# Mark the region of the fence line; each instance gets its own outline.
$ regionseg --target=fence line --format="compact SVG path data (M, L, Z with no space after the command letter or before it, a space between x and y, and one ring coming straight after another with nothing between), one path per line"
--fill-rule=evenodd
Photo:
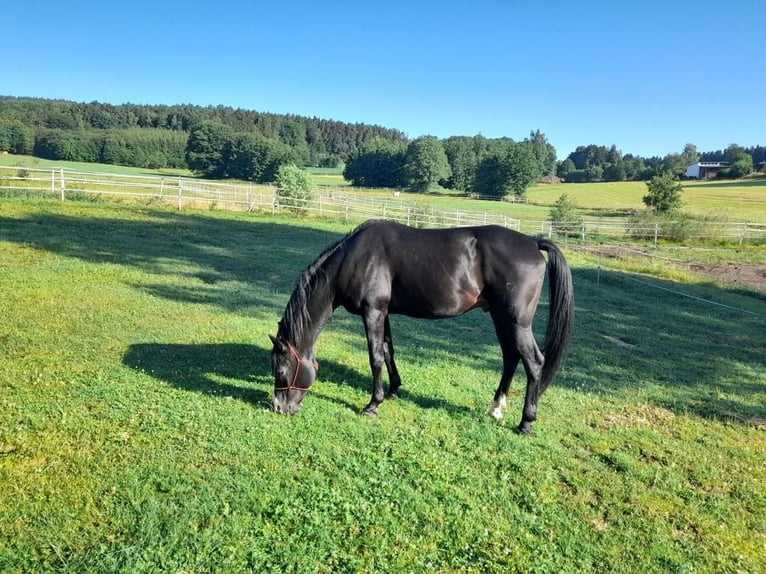
M65 200L72 197L85 195L140 198L149 201L168 203L180 210L186 206L205 205L216 208L253 211L307 213L353 221L375 218L384 218L419 227L464 226L494 224L531 234L593 240L602 237L622 238L639 237L653 239L654 244L668 236L657 222L641 226L611 219L591 219L567 225L546 220L523 220L502 214L475 211L468 209L442 210L417 202L409 202L398 197L384 198L357 195L336 189L320 188L314 199L298 200L281 196L273 185L239 184L172 176L126 175L83 172L61 168L45 169L0 166L0 191L26 193L34 192ZM697 239L718 239L741 244L751 241L766 240L766 223L738 222L709 222L699 226L703 231L689 237Z

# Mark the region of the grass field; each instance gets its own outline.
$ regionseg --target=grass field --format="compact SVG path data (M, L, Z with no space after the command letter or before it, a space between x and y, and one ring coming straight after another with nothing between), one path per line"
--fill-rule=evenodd
M0 154L0 166L34 169L51 169L63 167L67 169L92 173L109 173L121 175L168 175L192 177L190 170L173 169L153 169L81 162L50 160L30 156L7 154Z
M766 559L766 435L766 299L761 295L665 277L634 277L567 250L573 270L577 313L569 359L541 402L532 438L514 435L523 396L513 395L507 423L496 423L484 414L499 377L500 359L489 318L480 312L441 322L392 319L404 386L401 400L384 402L374 420L358 415L369 398L370 377L360 320L338 311L318 343L319 378L298 415L288 418L270 413L269 333L274 333L297 274L326 245L349 230L344 224L219 212L186 212L95 203L2 199L0 209L0 572L760 572ZM693 300L655 287L688 293ZM512 387L522 390L522 373Z

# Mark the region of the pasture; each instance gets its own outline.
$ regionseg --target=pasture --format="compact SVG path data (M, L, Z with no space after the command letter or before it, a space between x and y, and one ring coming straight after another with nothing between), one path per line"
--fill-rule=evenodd
M578 184L535 184L528 189L526 202L516 202L469 199L455 191L442 194L427 194L400 192L401 201L442 210L463 210L502 215L524 220L549 220L550 208L562 194L566 194L574 204L579 215L586 219L606 217L620 220L626 218L631 212L645 208L641 198L647 193L646 182L607 182ZM729 221L759 223L766 223L766 180L762 177L742 180L710 181L685 181L682 194L683 210L691 215L719 222ZM188 170L157 170L111 165L47 160L30 156L9 155L0 155L0 167L47 169L62 168L82 172L137 176L158 176L193 177ZM336 190L342 193L355 193L377 199L391 199L392 189L366 189L354 188L343 178L339 169L321 168L309 168L315 185L322 191Z
M484 414L499 379L501 359L489 318L478 310L457 319L430 322L391 317L403 387L400 400L383 402L375 419L358 414L369 398L370 376L361 321L339 310L318 340L319 378L296 417L277 416L268 409L273 383L269 365L270 341L299 271L351 227L343 223L214 211L200 212L92 202L2 199L0 211L0 572L759 572L766 560L766 434L766 298L758 294L660 274L648 278L601 266L600 260L565 249L574 278L576 316L568 359L541 401L533 437L516 436L525 374L516 373L506 422L497 423ZM543 300L535 330L540 338L547 310Z

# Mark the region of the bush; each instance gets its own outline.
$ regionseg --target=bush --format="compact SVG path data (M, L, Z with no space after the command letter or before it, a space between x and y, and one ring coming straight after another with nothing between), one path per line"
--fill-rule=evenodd
M314 185L310 174L306 171L299 168L293 164L282 164L277 171L276 184L278 191L279 200L281 205L296 210L305 209L307 202L314 197Z
M628 234L630 238L654 241L655 237L660 240L682 243L696 236L708 235L706 231L706 219L696 219L679 211L671 213L657 215L650 209L634 212L629 221Z
M575 204L568 198L567 194L562 194L553 205L549 213L554 233L570 237L579 236L582 229L583 219L577 214Z
M677 177L671 172L664 172L653 177L646 185L649 193L643 197L643 202L656 213L669 213L681 207L681 199L680 194L683 188Z

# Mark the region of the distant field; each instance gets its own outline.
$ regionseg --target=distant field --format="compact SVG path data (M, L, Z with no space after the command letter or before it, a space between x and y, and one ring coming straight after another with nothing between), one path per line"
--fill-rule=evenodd
M701 182L683 181L682 203L684 211L699 215L715 215L719 220L761 222L766 222L766 178L739 181ZM540 185L532 186L528 192L529 202L552 205L563 192L581 209L591 211L595 216L622 211L630 211L645 208L641 198L648 192L645 182L620 182L616 183Z
M33 168L38 169L50 169L61 167L68 169L86 172L111 173L122 175L168 175L192 177L190 170L166 169L156 170L144 168L77 162L50 160L29 156L23 156L7 154L0 154L0 166Z

